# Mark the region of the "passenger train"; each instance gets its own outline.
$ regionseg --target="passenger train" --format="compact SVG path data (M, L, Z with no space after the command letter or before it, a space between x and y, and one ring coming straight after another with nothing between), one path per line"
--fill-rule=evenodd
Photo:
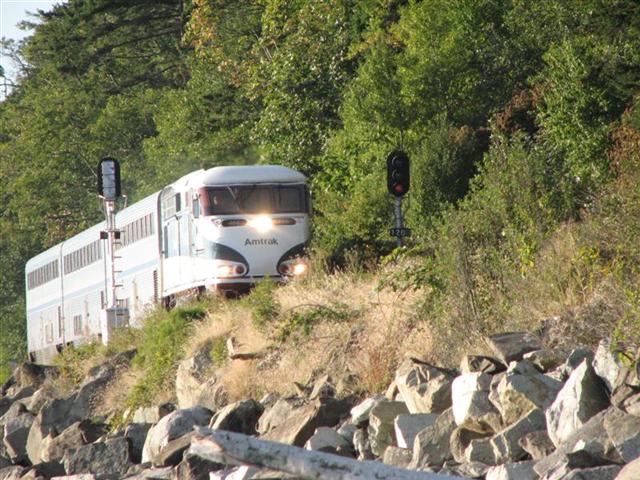
M31 360L46 364L65 346L102 338L103 342L113 326L104 314L110 304L117 304L122 324L137 326L146 306L157 301L169 306L176 297L189 291L217 290L238 292L265 278L283 281L304 273L308 267L303 253L310 236L310 197L305 175L280 165L259 166L226 166L193 172L116 214L117 239L111 252L104 221L30 259L25 270L28 349Z

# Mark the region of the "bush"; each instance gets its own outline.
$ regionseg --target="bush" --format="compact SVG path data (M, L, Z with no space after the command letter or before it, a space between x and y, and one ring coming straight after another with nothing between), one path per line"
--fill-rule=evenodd
M258 328L263 329L272 320L276 318L280 311L280 307L274 297L274 291L277 285L274 281L266 280L257 284L250 294L241 301L248 306L251 312L253 324Z

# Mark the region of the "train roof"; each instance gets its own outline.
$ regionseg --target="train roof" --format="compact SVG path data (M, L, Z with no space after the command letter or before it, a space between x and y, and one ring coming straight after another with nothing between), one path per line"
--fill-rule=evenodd
M203 172L201 179L203 185L220 185L243 184L268 183L302 183L306 181L306 177L301 173L297 171L283 166L275 165L257 165L253 166L230 166L214 167Z

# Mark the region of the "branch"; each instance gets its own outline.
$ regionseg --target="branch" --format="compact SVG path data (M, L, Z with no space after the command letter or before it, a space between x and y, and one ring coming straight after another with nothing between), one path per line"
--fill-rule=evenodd
M284 472L307 479L358 480L469 480L462 477L454 477L398 468L372 461L360 461L340 456L317 451L312 451L289 445L258 439L238 433L196 426L196 434L192 441L189 452L214 462L226 464L245 464Z

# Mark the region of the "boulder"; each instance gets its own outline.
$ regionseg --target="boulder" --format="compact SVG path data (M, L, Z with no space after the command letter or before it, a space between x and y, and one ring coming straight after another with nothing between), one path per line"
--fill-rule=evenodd
M526 353L523 357L524 360L528 361L543 372L547 372L553 370L562 365L564 359L561 354L557 351L546 349L541 349Z
M63 457L63 461L67 474L71 475L89 473L93 474L97 480L106 479L123 478L130 465L129 448L128 440L122 437L107 440L103 443L94 443L82 446L76 449L68 450Z
M369 420L368 435L372 451L378 458L382 456L387 446L396 444L394 425L394 420L398 415L408 413L406 404L402 402L390 401L385 400L377 404L370 412Z
M532 334L527 332L506 332L489 336L485 338L487 344L492 350L494 354L504 365L508 365L513 361L518 361L523 359L524 354L532 351L539 350L542 348L539 338Z
M631 396L625 399L621 407L628 413L637 417L640 417L640 393Z
M594 360L594 355L592 351L584 348L577 348L572 350L563 365L559 367L559 369L563 377L563 380L566 380L573 372L577 368L586 360L590 363Z
M338 428L337 433L347 440L351 444L353 444L353 438L355 433L359 428L347 421Z
M384 401L386 397L381 395L376 395L376 396L367 398L358 404L353 407L350 412L351 416L351 421L354 425L359 426L365 425L369 419L369 415L371 411L376 405L382 401Z
M154 457L152 463L154 467L159 467L174 466L178 465L181 461L185 452L190 447L194 432L190 432L186 434L170 441L161 447L160 451Z
M520 438L518 442L522 449L528 453L534 460L539 460L552 453L555 448L555 446L549 437L545 426L544 430L533 431L526 434Z
M504 426L499 412L489 400L489 396L492 376L482 373L466 373L455 378L452 383L452 408L456 424L463 428L481 433L488 433L500 431Z
M600 466L588 468L581 468L561 467L545 478L545 480L615 480L622 467L615 465L606 465L604 466Z
M497 463L495 457L495 450L494 446L491 442L491 438L480 438L478 439L472 439L464 452L464 456L466 463L470 463L479 462L486 465L496 465Z
M28 385L21 388L16 389L15 393L12 396L11 400L14 402L20 401L24 404L28 403L31 396L35 393L36 389L33 385Z
M181 409L189 408L198 405L203 406L215 411L224 406L228 403L228 395L224 389L219 383L213 372L215 365L210 356L211 346L210 342L199 349L197 353L192 357L185 359L179 364L176 376L176 394L178 401L178 407Z
M60 372L57 367L41 365L27 362L21 364L14 370L13 375L15 381L15 385L21 388L29 386L38 387L48 378L56 378Z
M615 408L610 408L610 414L604 418L603 425L611 441L625 463L631 462L640 456L640 418L634 416Z
M34 393L28 400L25 404L27 410L31 412L35 415L37 415L46 402L52 400L56 398L55 394L52 388L45 385L38 389Z
M491 467L486 473L485 480L538 480L538 476L533 467L535 461L522 461L524 462L512 463Z
M635 480L640 479L640 458L638 458L625 465L615 478L615 480Z
M131 461L136 464L141 462L142 456L142 452L147 435L152 426L150 423L132 423L127 425L124 431L124 437L128 439L131 447L130 451Z
M411 462L413 454L412 449L396 447L389 445L385 450L382 459L383 463L394 466L400 468L407 468Z
M146 423L153 424L157 423L165 416L176 410L175 406L171 403L167 402L157 406L147 407L140 407L134 412L132 422L135 423L145 424Z
M436 367L428 363L415 359L407 359L400 366L396 372L395 379L398 389L410 413L440 413L451 406L451 383L454 376L452 371Z
M266 432L262 437L264 439L302 447L313 434L316 429L323 426L333 427L339 422L341 418L347 414L352 406L352 403L348 400L338 400L330 398L323 401L316 400L312 403L306 404L293 410L290 414L284 421L274 428Z
M525 458L527 454L518 441L529 432L541 430L545 425L545 416L543 411L539 409L534 409L527 415L494 436L490 441L494 451L494 456L496 464L510 463L519 461Z
M593 368L595 372L604 382L609 392L613 392L615 388L618 384L618 380L623 366L615 353L613 352L610 339L602 339L599 343L593 361Z
M21 402L18 401L11 404L9 408L0 419L0 427L4 427L8 422L17 418L21 415L27 412L26 406Z
M449 443L451 435L456 427L452 410L448 409L439 416L434 425L430 426L419 432L414 441L412 462L411 460L410 468L416 469L428 466L442 466L445 461L452 459L452 456Z
M438 473L441 475L446 475L455 476L456 478L461 476L465 478L484 478L490 467L480 462L469 462L461 464L455 464L448 461Z
M486 439L491 435L477 432L458 427L452 432L450 439L450 449L455 462L462 463L466 462L465 452L471 441L479 439Z
M547 430L552 441L557 446L564 442L573 432L583 425L593 416L606 408L609 404L608 396L603 384L588 361L586 359L571 375L556 397L554 401L546 411Z
M468 373L483 373L491 375L500 373L506 370L506 366L504 365L498 360L492 357L476 355L465 355L461 362L460 369L463 374Z
M21 466L13 466L0 469L0 480L19 480L27 470L27 469Z
M311 391L308 398L312 400L317 399L323 399L335 396L336 392L336 388L330 376L328 375L322 375L316 380L312 386Z
M94 423L87 419L78 422L74 423L55 437L48 435L43 442L43 450L41 454L41 459L45 462L61 459L64 455L65 451L72 448L77 448L85 444L94 442L108 431L104 424Z
M29 467L28 471L24 474L23 479L30 479L43 478L48 479L54 477L62 476L66 475L64 467L59 461L51 461L49 462L43 462L39 464Z
M606 410L597 414L576 430L552 453L538 461L534 467L541 478L568 461L575 461L577 466L585 466L584 463L587 459L592 467L612 463L621 463L622 459L611 442L604 426L605 419L608 415L615 414L612 410Z
M252 399L248 399L225 406L213 416L210 423L210 427L250 435L256 434L256 425L265 408L259 403Z
M506 373L497 375L491 387L489 399L501 414L505 425L509 425L515 422L534 408L546 409L551 404L562 387L562 383L538 372L536 368L527 361L510 364Z
M224 466L224 465L210 461L195 454L190 453L186 450L182 460L175 470L175 480L208 480L210 472L221 470Z
M211 411L203 407L196 406L190 408L177 410L164 417L155 425L150 429L146 438L143 448L141 461L145 463L153 460L156 455L160 453L161 449L171 441L191 432L194 426L207 426L211 418Z
M396 416L394 422L394 428L397 446L404 449L412 449L413 447L414 440L418 432L429 426L433 425L438 417L438 414L401 414Z
M293 412L303 407L305 404L304 400L298 397L289 397L287 398L279 398L270 406L265 408L264 412L260 417L258 421L257 430L260 435L263 435L281 425L293 415Z
M360 428L354 433L353 442L354 448L358 456L358 460L370 460L375 458L373 454L366 429Z
M0 470L10 466L12 465L12 462L7 458L3 456L0 456Z
M77 412L72 413L72 407L75 400L75 393L69 397L64 399L54 399L46 402L37 415L29 433L27 444L27 451L30 461L34 464L42 462L42 453L44 449L43 441L45 437L51 433L53 437L57 435L75 422L81 420L86 417L77 417Z
M4 435L3 442L9 456L14 464L21 464L28 461L28 457L26 448L29 431L34 421L34 416L30 413L24 413L6 422L4 429Z
M351 456L351 446L347 440L330 427L321 427L315 430L313 435L305 444L304 448L308 450L319 451L330 453L334 453L347 454L344 456Z

